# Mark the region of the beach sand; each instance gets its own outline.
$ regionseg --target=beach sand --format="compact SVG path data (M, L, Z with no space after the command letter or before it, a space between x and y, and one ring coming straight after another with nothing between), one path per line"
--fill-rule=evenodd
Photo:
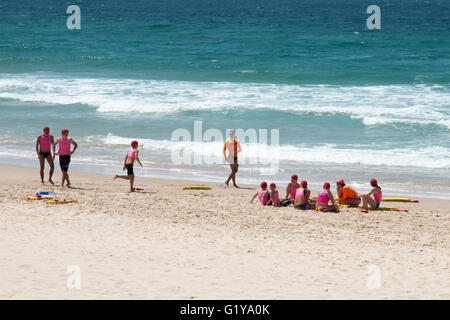
M195 183L166 180L136 178L136 186L150 188L148 192L128 193L128 182L123 180L112 181L112 176L71 172L72 183L77 189L40 187L38 169L0 165L1 184L0 213L0 299L290 299L450 299L450 213L448 200L421 199L420 203L400 203L394 205L410 212L372 211L366 214L357 209L343 209L339 214L297 210L291 207L285 208L262 207L257 203L248 203L255 190L227 188L223 185L208 183L213 190L182 191L182 186ZM26 201L26 197L40 190L54 190L58 199L77 199L79 203L48 205L42 201ZM68 273L68 266L80 267L80 289L68 287L67 282L75 276ZM53 181L59 181L61 173L57 170ZM285 191L280 187L281 197Z

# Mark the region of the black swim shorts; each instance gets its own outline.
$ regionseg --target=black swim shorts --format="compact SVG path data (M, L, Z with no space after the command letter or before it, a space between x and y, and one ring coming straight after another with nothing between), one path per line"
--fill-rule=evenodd
M70 162L71 158L71 156L69 155L60 155L59 158L59 160L61 171L66 172L68 172Z
M301 205L297 205L293 206L297 209L304 210L308 210L310 208L309 204L305 204L307 203Z
M134 175L133 164L126 164L127 174L128 175Z

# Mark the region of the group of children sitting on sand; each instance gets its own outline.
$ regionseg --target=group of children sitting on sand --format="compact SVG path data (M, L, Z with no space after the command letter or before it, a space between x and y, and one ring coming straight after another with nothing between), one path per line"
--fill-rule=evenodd
M293 204L296 209L304 210L313 209L324 212L338 212L340 205L346 205L352 207L358 207L361 202L363 209L367 210L369 206L373 209L379 208L382 197L382 191L376 179L371 179L370 183L373 189L367 194L359 194L353 189L345 184L344 180L340 179L336 181L338 195L336 200L330 190L330 183L326 181L323 185L323 190L318 193L317 198L311 197L311 192L308 188L308 182L304 180L298 183L298 176L294 174L286 188L286 195L284 199L280 199L278 191L275 183L271 183L268 190L266 181L261 183L260 190L251 198L250 203L257 197L262 205L266 206L271 205L278 207Z

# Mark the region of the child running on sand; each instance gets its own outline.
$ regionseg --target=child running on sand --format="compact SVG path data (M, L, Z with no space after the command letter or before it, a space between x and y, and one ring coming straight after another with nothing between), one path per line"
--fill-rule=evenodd
M138 153L139 153L138 148L138 142L134 140L134 141L131 142L131 147L132 147L127 153L124 160L123 170L127 170L127 175L118 175L117 173L113 179L114 180L118 178L124 179L130 181L130 192L134 192L135 191L134 184L134 172L133 168L135 159L140 165L142 168L142 164L139 158Z
M307 186L307 181L303 180L300 184L301 185L296 191L294 202L294 207L298 209L303 210L314 209L315 205L309 203L310 191Z
M43 128L43 134L37 137L35 146L38 157L40 164L40 173L41 183L44 184L44 175L45 161L46 159L50 167L48 183L49 182L54 185L52 178L54 170L54 164L52 155L51 150L54 143L54 137L50 134L50 130L47 126Z
M278 207L279 207L281 202L279 198L279 194L275 183L271 183L270 186L270 199L268 205L273 204L273 206Z
M370 182L372 189L369 193L360 195L362 199L362 205L363 209L368 210L368 205L370 205L372 209L379 208L381 203L382 197L382 192L381 187L378 186L378 183L376 179L371 179ZM372 194L373 198L369 196L371 196Z
M53 144L53 160L58 153L59 157L59 161L62 174L61 187L64 187L64 183L67 182L67 187L71 188L71 184L69 178L68 172L69 166L71 159L71 155L74 153L78 146L76 142L72 139L68 137L69 132L67 129L63 129L61 133L62 136ZM74 145L74 148L71 152L71 145ZM58 152L55 151L58 144Z
M357 192L353 189L345 184L344 180L342 178L338 180L337 179L336 186L337 184L338 200L339 204L347 205L351 207L358 207L361 201L361 200Z
M268 191L267 190L267 184L264 180L264 182L262 182L260 186L260 190L254 194L254 195L250 201L251 204L255 198L258 197L259 200L262 205L267 205L267 204L270 200L270 196Z
M330 190L330 183L326 181L323 185L323 189L318 195L316 205L316 209L317 211L328 212L339 212L339 207L335 200L333 195ZM329 201L331 201L333 205L328 205Z

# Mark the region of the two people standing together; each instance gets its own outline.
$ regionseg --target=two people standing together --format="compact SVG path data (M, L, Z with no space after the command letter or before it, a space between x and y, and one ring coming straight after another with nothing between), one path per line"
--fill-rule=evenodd
M61 137L55 141L53 135L50 134L50 128L46 126L43 129L43 133L37 137L35 148L40 164L40 173L41 183L44 184L44 175L45 161L47 161L50 167L48 183L49 182L53 185L52 177L54 172L54 160L56 155L59 154L59 161L62 174L61 186L62 188L66 182L67 187L71 187L68 172L71 156L74 153L78 146L76 142L68 136L69 132L67 129L63 129L61 133ZM58 145L58 151L55 150ZM72 145L75 147L71 150Z

